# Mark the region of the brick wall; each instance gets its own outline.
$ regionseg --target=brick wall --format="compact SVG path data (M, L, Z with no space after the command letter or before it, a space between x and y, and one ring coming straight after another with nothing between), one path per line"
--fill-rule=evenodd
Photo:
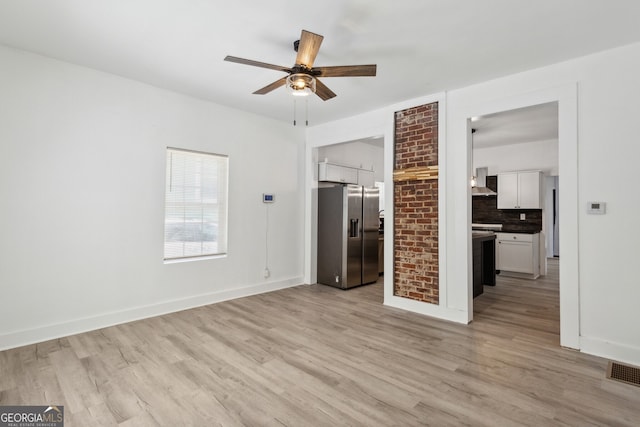
M394 295L436 304L439 304L438 235L438 179L404 181L394 183ZM438 102L395 112L395 170L425 166L438 166Z

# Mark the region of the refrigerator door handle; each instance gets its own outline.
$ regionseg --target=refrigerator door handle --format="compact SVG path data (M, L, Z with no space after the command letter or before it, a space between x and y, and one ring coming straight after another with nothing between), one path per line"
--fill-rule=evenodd
M351 219L350 220L350 224L349 237L352 238L358 238L359 236L359 219L357 218L353 218Z

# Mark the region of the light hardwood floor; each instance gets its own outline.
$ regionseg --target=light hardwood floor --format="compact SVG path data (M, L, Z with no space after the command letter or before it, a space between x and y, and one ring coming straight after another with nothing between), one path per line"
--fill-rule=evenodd
M65 405L65 426L184 426L266 426L412 426L416 425L453 426L549 426L560 425L583 426L640 426L640 388L605 379L606 360L559 347L557 265L551 266L549 277L533 281L500 278L495 288L488 288L475 302L475 320L470 326L446 322L382 306L382 283L343 291L321 285L303 286L235 300L6 351L0 353L0 404Z

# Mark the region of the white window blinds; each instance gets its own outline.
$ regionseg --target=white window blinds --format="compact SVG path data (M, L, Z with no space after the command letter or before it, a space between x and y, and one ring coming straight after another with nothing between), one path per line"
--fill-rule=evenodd
M220 155L168 148L167 153L166 174L164 259L168 260L224 254L227 249L227 203L228 157Z

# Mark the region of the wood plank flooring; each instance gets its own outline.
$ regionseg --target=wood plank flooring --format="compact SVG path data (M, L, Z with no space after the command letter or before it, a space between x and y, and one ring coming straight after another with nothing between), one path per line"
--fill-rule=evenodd
M0 405L65 405L65 426L412 426L424 425L443 426L636 426L640 424L640 388L605 379L606 360L559 347L557 263L551 264L549 275L536 281L501 278L495 288L485 287L485 293L475 300L475 322L463 326L382 306L383 283L343 291L322 285L304 286L249 297L0 352Z

